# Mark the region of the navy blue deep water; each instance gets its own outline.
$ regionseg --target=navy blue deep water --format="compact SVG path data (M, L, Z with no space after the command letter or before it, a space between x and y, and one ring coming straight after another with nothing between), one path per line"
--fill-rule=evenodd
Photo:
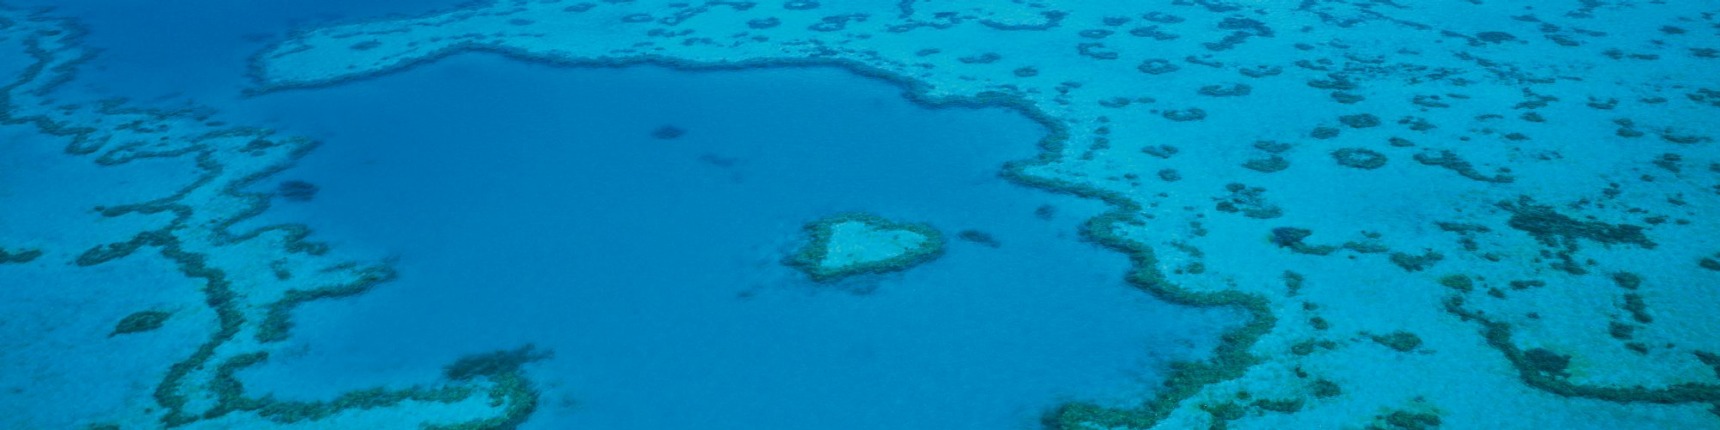
M580 1L576 0L153 2L9 0L0 9L0 428L35 429L1336 429L1720 429L1720 333L1709 317L1720 307L1720 150L1720 10L1708 4L1628 1L1304 2Z

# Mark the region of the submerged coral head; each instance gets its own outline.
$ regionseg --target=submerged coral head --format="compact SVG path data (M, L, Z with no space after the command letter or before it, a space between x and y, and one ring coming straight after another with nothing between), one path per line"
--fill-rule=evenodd
M286 200L303 202L312 200L320 189L319 187L311 183L299 180L288 180L279 184L277 190L277 194Z
M682 136L686 133L686 130L672 125L665 125L658 128L652 132L652 136L657 139L664 140L669 140L678 138Z

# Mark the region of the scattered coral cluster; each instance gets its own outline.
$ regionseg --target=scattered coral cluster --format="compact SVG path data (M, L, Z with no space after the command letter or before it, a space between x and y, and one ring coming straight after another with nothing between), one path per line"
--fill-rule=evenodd
M63 144L61 164L94 164L103 169L122 170L153 164L187 168L163 172L153 181L177 185L156 195L143 186L118 192L126 200L96 203L76 214L55 214L47 207L35 208L43 222L76 222L80 228L8 228L0 241L42 244L39 248L0 250L8 280L48 285L78 278L80 271L147 265L175 272L201 296L198 309L175 310L145 309L108 322L111 329L94 360L104 360L144 341L171 344L172 335L193 341L176 362L135 378L155 384L142 398L125 400L134 408L75 418L95 429L140 428L298 428L311 424L324 428L397 428L403 415L438 429L507 429L527 418L537 404L537 392L519 366L543 356L530 351L476 356L452 365L446 378L411 387L364 389L319 401L293 401L247 390L236 374L280 352L291 335L293 309L307 302L359 294L394 277L390 267L344 258L324 244L306 240L311 230L302 225L278 224L239 229L234 227L268 209L271 195L244 191L246 187L287 168L314 147L314 142L253 127L226 125L211 108L155 108L122 100L61 100L62 87L94 53L80 44L85 31L75 23L37 12L0 8L0 54L8 65L22 65L0 90L0 122L31 127ZM315 186L289 183L281 191L287 199L309 199ZM133 285L114 285L111 294L133 294L152 285L140 279ZM10 348L28 350L34 346L27 343Z
M1146 294L1180 304L1238 308L1247 316L1205 361L1178 364L1156 394L1128 407L1074 401L1046 413L1051 428L1706 428L1720 426L1720 329L1707 318L1719 307L1720 229L1705 220L1720 212L1719 106L1720 12L1691 2L1549 2L1489 0L1411 4L1359 0L979 3L926 0L891 2L498 0L424 15L306 28L253 57L257 93L342 84L467 52L488 52L546 64L614 66L651 63L683 69L833 66L900 85L909 99L928 106L1000 106L1045 125L1040 156L1002 166L1002 175L1021 184L1104 201L1112 210L1085 223L1083 237L1129 256L1135 267L1126 277ZM456 363L447 381L414 389L362 391L318 404L249 396L233 373L260 362L290 333L292 308L308 301L359 294L392 276L387 268L343 261L299 226L281 224L237 233L228 227L267 208L268 199L241 188L291 165L312 143L263 130L215 124L204 109L153 110L128 103L49 99L87 55L70 23L8 9L4 54L32 65L3 90L7 122L29 124L66 139L66 152L112 166L150 157L194 159L200 173L180 190L96 209L101 216L136 222L83 249L6 250L0 261L28 265L61 260L82 267L158 253L200 284L216 323L208 340L162 374L151 415L166 425L243 425L343 419L386 407L415 408L469 428L505 428L530 413L536 397L518 366L543 356L529 349L475 357L494 364ZM887 266L837 264L827 277ZM143 317L124 328L178 323L179 315L161 321ZM826 267L813 246L800 264ZM917 263L927 247L901 253ZM282 190L309 199L303 186ZM0 237L12 246L37 242Z
M1643 421L1715 426L1720 378L1710 360L1720 348L1720 333L1701 321L1720 301L1693 285L1713 284L1714 227L1698 221L1719 208L1720 160L1713 149L1714 79L1716 15L1695 5L1486 1L1415 5L1361 1L1249 2L1182 0L1161 4L1045 1L979 5L948 2L501 2L420 16L310 28L257 55L252 68L261 92L334 85L465 52L495 52L527 61L573 65L657 64L693 69L830 66L897 83L910 99L931 106L1004 106L1047 126L1040 157L1004 166L1003 175L1026 185L1103 200L1114 210L1087 223L1085 237L1130 255L1138 266L1129 280L1159 298L1192 305L1240 307L1250 315L1209 361L1183 364L1156 397L1128 409L1071 403L1046 417L1051 427L1501 427L1630 427ZM1609 286L1621 272L1642 280L1629 289Z

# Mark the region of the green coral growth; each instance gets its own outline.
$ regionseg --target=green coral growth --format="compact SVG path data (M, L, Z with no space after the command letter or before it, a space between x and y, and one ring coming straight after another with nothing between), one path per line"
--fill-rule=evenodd
M1422 344L1422 340L1415 334L1403 331L1399 331L1387 335L1379 336L1371 336L1371 339L1380 344L1401 352L1407 352L1415 350Z
M1545 348L1534 348L1522 352L1523 363L1528 369L1542 374L1556 376L1568 376L1566 370L1570 363L1570 356L1558 354Z
M1654 319L1647 314L1647 307L1641 295L1633 293L1623 295L1624 302L1621 308L1631 314L1632 318L1641 323L1651 323Z
M1517 202L1502 202L1497 205L1513 214L1507 223L1510 227L1527 233L1547 246L1561 247L1575 251L1577 239L1585 239L1608 245L1619 244L1634 244L1646 249L1653 249L1657 245L1643 234L1644 227L1626 224L1609 224L1597 221L1583 221L1558 213L1551 206L1537 205L1529 196L1521 196Z
M1466 275L1456 274L1445 276L1439 279L1439 283L1444 286L1466 293L1474 290L1474 281Z
M539 397L538 392L520 372L516 370L492 376L496 384L488 393L492 405L497 406L505 402L507 406L500 415L481 420L451 425L441 425L425 426L425 430L514 430L526 420L537 408Z
M1720 377L1720 355L1704 351L1695 351L1694 354L1703 364L1708 366L1713 369L1717 377Z
M1216 422L1231 421L1243 418L1246 414L1246 408L1234 402L1229 402L1215 405L1202 405L1202 409L1212 415L1215 422L1214 427L1223 427Z
M1257 407L1264 410L1282 413L1294 413L1300 411L1306 402L1302 399L1298 398L1296 399L1281 399L1277 400L1269 399L1261 399L1254 402L1253 406Z
M210 388L217 393L218 404L203 414L202 418L214 418L235 411L255 411L259 416L279 424L290 424L324 419L350 409L366 410L392 406L407 401L453 403L465 400L480 393L470 386L449 385L433 388L415 386L400 390L374 388L347 392L330 401L306 402L278 401L269 397L257 398L242 397L243 387L234 376L235 371L260 363L268 357L265 353L253 353L230 358L218 367ZM480 377L489 378L494 384L486 394L492 407L506 406L502 413L494 417L449 425L422 425L423 428L445 430L506 430L515 428L536 409L538 394L523 377L520 367L527 363L550 357L548 351L538 351L530 344L520 348L465 357L446 367L443 372L450 380L467 381Z
M1271 243L1280 247L1288 248L1293 252L1309 255L1328 255L1339 248L1328 245L1310 245L1304 242L1304 239L1312 234L1311 230L1293 227L1280 227L1272 230L1270 239Z
M1287 296L1296 296L1305 283L1305 277L1298 273L1291 271L1285 271L1282 277L1286 283L1287 291Z
M162 327L167 319L172 315L168 312L151 310L136 312L127 316L117 323L115 327L108 337L156 330Z
M450 379L459 381L468 380L481 376L493 376L515 371L525 364L549 358L553 355L549 352L536 350L535 345L527 344L513 350L506 350L464 357L449 365L444 368L444 375Z
M275 402L262 400L263 405L257 409L258 415L277 423L290 424L324 419L349 409L372 409L392 406L408 400L443 403L455 403L476 394L471 388L459 386L446 386L433 389L414 387L404 390L391 391L381 388L374 388L348 392L330 401L308 402Z
M1266 158L1258 159L1252 159L1244 163L1243 167L1263 173L1273 173L1287 169L1290 165L1289 160L1277 155L1273 155Z
M1612 279L1619 287L1631 290L1635 290L1639 288L1643 281L1639 275L1629 272L1620 272L1613 274Z
M1245 350L1276 324L1276 318L1271 314L1263 298L1235 292L1209 293L1192 293L1168 284L1154 268L1150 252L1143 246L1117 238L1109 233L1100 234L1089 228L1090 234L1109 244L1127 244L1138 269L1130 277L1130 281L1156 295L1174 302L1205 306L1235 305L1246 309L1253 317L1248 323L1223 335L1222 342L1208 362L1173 362L1171 374L1159 396L1136 409L1111 409L1087 403L1070 403L1058 408L1045 422L1050 429L1072 429L1098 426L1146 428L1163 419L1182 401L1192 397L1207 385L1239 377L1260 360Z
M1532 280L1514 280L1507 282L1511 289L1516 290L1525 290L1535 288L1545 287L1547 285L1545 281L1530 279Z
M286 291L281 299L267 306L267 311L255 338L262 342L274 342L286 339L291 327L290 312L303 303L319 300L353 296L367 291L377 285L394 279L398 273L391 268L379 266L365 269L357 275L357 279L353 283L310 290L300 290L294 289Z
M845 213L824 218L807 224L804 228L809 237L808 243L798 252L787 260L787 264L801 270L818 282L830 282L849 276L866 273L883 273L904 270L934 260L943 254L945 240L941 232L927 224L917 223L899 223L868 213ZM924 237L925 241L899 255L883 260L858 262L835 267L827 267L823 264L835 235L835 226L850 222L863 223L874 229L907 231Z
M1414 272L1423 270L1444 259L1444 255L1432 250L1428 250L1420 255L1416 255L1399 252L1394 252L1390 254L1390 260L1395 264L1407 271Z
M1565 370L1569 365L1570 357L1540 348L1522 350L1511 341L1512 327L1508 324L1488 319L1481 313L1463 308L1463 297L1449 297L1445 304L1446 311L1466 321L1478 321L1484 328L1484 336L1488 344L1502 353L1519 371L1519 378L1528 385L1560 396L1592 398L1618 402L1648 402L1665 404L1693 402L1720 402L1720 387L1714 384L1682 383L1663 388L1654 389L1638 386L1625 388L1606 386L1578 385L1567 380Z
M316 145L304 139L273 141L259 138L272 132L252 127L232 127L199 133L187 129L186 148L162 151L147 150L144 142L133 142L99 157L95 163L109 167L144 158L194 157L202 178L171 195L143 203L93 208L105 218L131 214L173 214L171 222L157 230L144 231L124 241L91 247L71 262L79 267L96 265L126 257L145 247L156 249L186 277L202 281L203 303L214 313L215 329L186 357L172 364L150 394L158 407L148 409L146 415L159 418L157 424L140 423L138 428L175 428L239 411L258 411L265 418L283 424L280 414L307 410L308 405L326 405L324 417L348 408L388 407L402 398L452 403L470 397L470 388L450 387L445 391L418 388L389 392L366 390L345 394L333 403L280 402L269 397L245 397L236 372L267 359L266 352L242 352L253 345L232 342L251 321L248 314L257 304L246 300L241 283L208 261L210 256L184 249L178 234L213 235L207 239L218 246L245 241L266 233L285 233L280 251L318 255L328 252L328 245L305 241L310 229L294 224L269 225L237 235L228 228L259 215L267 208L267 196L240 191L250 184L283 170ZM37 37L51 37L74 42L84 33L80 26L62 30L43 29L29 32L28 52L40 62L26 70L14 85L24 85L51 71L54 83L70 80L75 66L87 60L87 55L67 61L55 57L62 53L80 54L82 49ZM523 420L537 401L517 372L492 378L491 401L506 401L505 415L462 425L462 429L507 429ZM141 115L149 117L119 127L156 133L186 125L196 129L198 123L174 122L189 118L211 127L227 127L219 121L207 121L200 108L169 111L123 107L124 100L100 101L100 115ZM0 114L6 123L32 122L41 132L73 140L63 151L71 155L87 155L101 150L108 139L97 135L97 129L39 116L17 119L9 109ZM322 287L268 307L270 318L258 333L274 328L283 334L285 314L292 306L314 298L356 294L378 279L366 274L360 286ZM292 145L290 159L260 166L247 159L237 172L224 163L222 144L214 140L253 137L239 152L259 157L270 147ZM114 329L114 335L157 329L165 322L166 312L152 311L130 315ZM240 212L193 225L194 212L201 210L206 194L219 194L221 205L246 208ZM39 252L2 252L5 260L36 259ZM85 426L92 430L119 429L117 424L102 423ZM223 175L251 172L231 181ZM211 423L216 427L232 427L234 423ZM32 15L29 21L53 20ZM7 26L21 23L6 19ZM75 104L58 108L77 109Z
M1282 209L1266 200L1263 195L1267 190L1260 187L1252 187L1239 183L1229 183L1224 188L1232 194L1227 197L1218 198L1214 209L1222 212L1231 213L1240 213L1246 217L1258 219L1270 219L1282 216Z
M1147 428L1164 419L1182 402L1192 397L1207 385L1240 377L1250 367L1260 362L1260 358L1248 353L1247 349L1277 324L1265 298L1233 291L1206 293L1189 291L1170 283L1157 268L1157 261L1150 247L1116 234L1111 228L1116 224L1138 223L1129 212L1140 209L1139 205L1116 194L1071 185L1067 188L1053 188L1072 193L1087 194L1115 205L1118 209L1090 220L1082 228L1083 235L1096 242L1124 252L1130 257L1134 269L1127 278L1132 284L1166 301L1202 307L1231 306L1243 308L1251 317L1245 325L1225 333L1209 361L1173 363L1163 390L1154 398L1135 408L1108 408L1085 402L1066 403L1049 412L1041 421L1047 428L1055 430L1107 427Z
M1329 350L1337 348L1336 342L1326 340L1320 340L1309 339L1291 346L1290 352L1299 356L1305 356L1313 353L1316 347Z
M1713 271L1720 271L1720 260L1710 257L1706 257L1699 260L1698 264L1701 268Z
M959 232L958 238L971 242L993 248L998 248L1002 246L1001 242L996 239L993 235L982 231L969 229Z
M1384 166L1388 161L1388 157L1379 152L1363 148L1341 148L1330 153L1337 163L1343 166L1366 170L1370 170L1377 169Z
M19 264L31 262L44 254L41 250L31 249L17 251L8 251L4 248L0 248L0 264L4 264L15 263Z
M235 375L238 371L261 363L267 360L268 356L267 352L256 352L231 357L219 365L209 383L208 388L217 395L217 404L202 415L204 419L216 418L234 411L247 411L259 409L270 404L268 400L248 398L243 396L244 389L242 384Z
M1345 125L1354 128L1369 128L1377 126L1381 124L1381 120L1376 116L1371 114L1363 113L1364 114L1344 115L1339 117L1339 121Z
M1633 338L1636 327L1616 321L1610 321L1608 331L1610 336L1619 340L1630 340Z
M1511 183L1515 178L1508 174L1502 168L1500 173L1490 176L1481 173L1470 163L1449 150L1441 150L1436 152L1425 152L1417 154L1413 157L1416 161L1424 165L1436 166L1445 168L1473 180L1492 183Z
M1317 398L1329 398L1338 396L1342 394L1340 386L1330 380L1322 379L1317 379L1311 383L1309 388L1312 395Z
M1439 427L1442 421L1438 415L1430 413L1402 411L1394 411L1384 416L1378 417L1379 423L1369 426L1370 430L1376 429L1383 430L1425 430Z

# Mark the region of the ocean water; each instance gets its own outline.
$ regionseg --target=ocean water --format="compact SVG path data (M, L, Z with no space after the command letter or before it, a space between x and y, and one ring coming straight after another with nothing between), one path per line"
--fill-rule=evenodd
M435 370L464 354L531 343L557 353L542 369L563 408L546 408L539 428L791 427L828 419L833 427L1026 428L1059 399L1096 396L1123 404L1160 379L1168 361L1202 356L1234 314L1177 307L1151 298L1121 281L1127 260L1077 238L1076 225L1102 209L1091 202L1009 184L996 173L1003 162L1031 156L1040 127L1001 109L928 109L905 102L895 87L826 68L691 73L646 66L617 69L570 69L533 65L477 53L334 91L259 97L254 110L302 134L328 137L288 177L322 186L315 201L282 206L277 215L301 222L320 220L319 234L336 243L362 243L397 259L402 279L356 300L306 306L299 315L307 356L258 373L254 386L314 399ZM802 224L828 214L861 210L955 230L990 232L1000 247L957 241L939 260L911 272L819 286L781 261L803 241ZM687 130L674 140L652 137L665 124ZM1056 209L1050 220L1035 215L1043 204Z
M1458 4L1327 1L1114 3L451 1L129 3L15 0L0 10L0 370L0 428L614 429L755 428L1151 429L1720 428L1720 332L1709 318L1720 305L1720 149L1720 9L1698 3L1477 1ZM888 234L912 223L937 232L921 257L877 238L820 235L821 222L857 213ZM833 279L812 277L797 260L863 250L900 256Z

